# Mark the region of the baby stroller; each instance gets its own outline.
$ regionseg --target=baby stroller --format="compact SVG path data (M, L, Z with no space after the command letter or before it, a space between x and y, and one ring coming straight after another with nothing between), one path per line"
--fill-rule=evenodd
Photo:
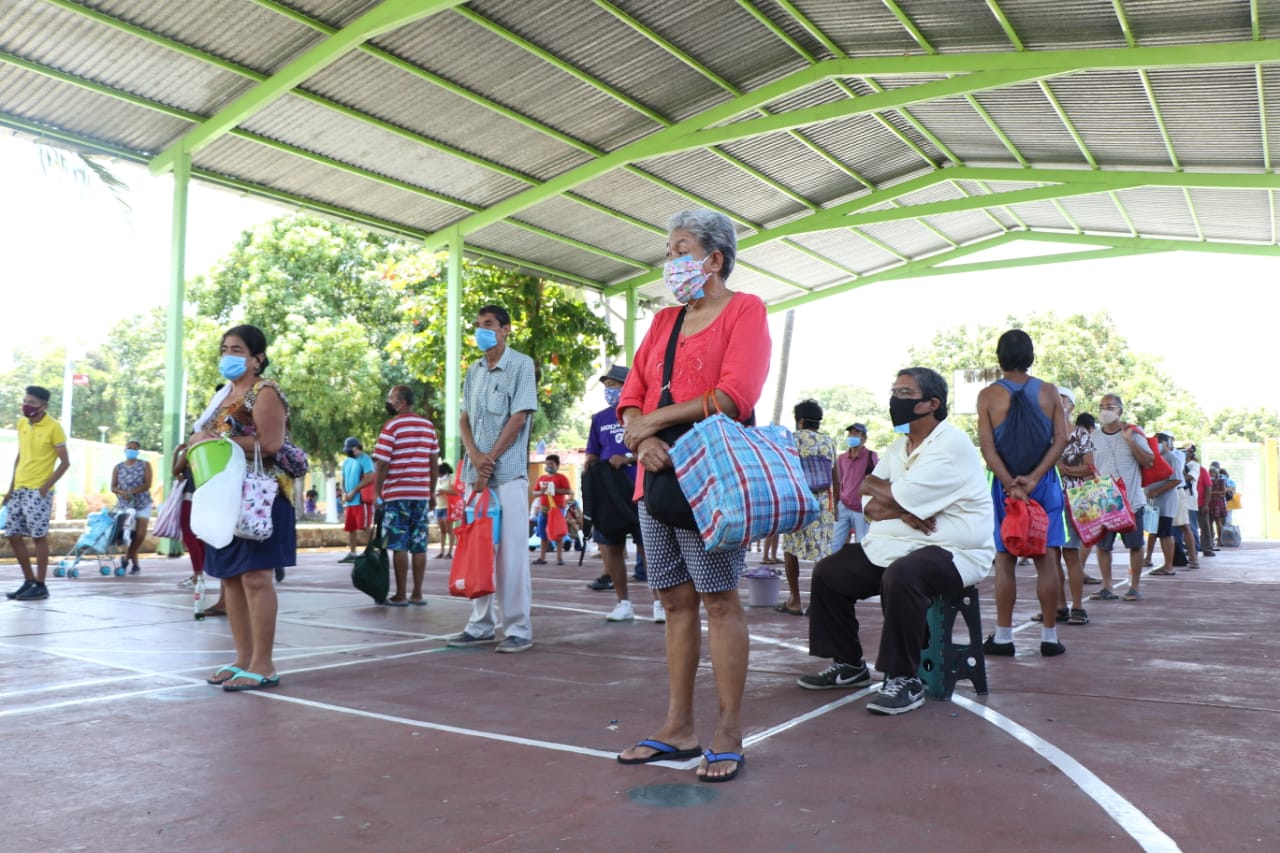
M136 512L131 509L104 510L90 514L86 520L86 528L69 554L59 562L53 571L54 577L78 578L80 561L87 559L96 560L101 575L110 576L113 570L117 576L124 576L126 572L124 565L115 566L115 555L124 551L117 551L116 547L126 538L131 539Z

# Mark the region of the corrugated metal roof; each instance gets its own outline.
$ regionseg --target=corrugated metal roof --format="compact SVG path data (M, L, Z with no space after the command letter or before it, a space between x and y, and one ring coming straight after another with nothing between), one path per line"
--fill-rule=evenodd
M184 137L196 176L441 245L456 228L473 251L609 291L635 286L644 297L660 298L665 222L678 209L703 205L729 213L746 241L734 283L781 306L860 283L890 269L932 266L1038 229L1063 240L1139 251L1216 241L1258 254L1277 254L1274 191L1280 188L1280 15L1250 0L988 0L981 4L921 0L594 0L219 0L0 0L0 125L167 168ZM390 17L346 41L371 15Z

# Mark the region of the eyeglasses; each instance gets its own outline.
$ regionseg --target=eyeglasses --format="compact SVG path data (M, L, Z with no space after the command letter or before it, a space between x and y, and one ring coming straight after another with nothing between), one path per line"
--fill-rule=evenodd
M895 386L890 389L891 396L901 399L923 399L923 396L916 396L922 393L917 389L900 386Z
M1115 405L1105 405L1100 407L1101 410L1108 411L1120 411L1122 407Z

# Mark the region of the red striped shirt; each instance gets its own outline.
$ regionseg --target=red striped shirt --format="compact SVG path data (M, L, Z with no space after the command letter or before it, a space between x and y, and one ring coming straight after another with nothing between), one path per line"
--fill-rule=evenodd
M381 494L383 501L406 500L431 500L430 479L438 452L438 442L433 423L416 413L402 413L387 421L380 434L372 456L375 461L387 463L388 467Z

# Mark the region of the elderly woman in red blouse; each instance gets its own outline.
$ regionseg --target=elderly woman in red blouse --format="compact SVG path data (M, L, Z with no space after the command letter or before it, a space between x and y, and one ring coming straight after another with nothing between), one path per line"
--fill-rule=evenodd
M736 236L730 219L707 209L678 213L670 222L664 280L679 305L658 312L635 357L619 403L624 442L647 473L670 469L669 444L658 433L704 419L708 394L715 397L711 408L743 422L751 417L769 369L770 341L765 305L757 296L729 290L725 284L736 259ZM617 756L623 765L704 757L696 772L702 782L731 781L744 765L740 713L748 661L748 631L737 589L746 551L707 552L698 533L655 520L642 499L638 509L648 568L648 580L665 610L670 696L666 720L651 736ZM700 602L706 608L712 666L719 702L719 719L708 748L703 750L694 727L693 686L701 654ZM676 336L670 376L670 404L662 405L664 363L674 331ZM637 478L637 493L642 491L645 478Z

